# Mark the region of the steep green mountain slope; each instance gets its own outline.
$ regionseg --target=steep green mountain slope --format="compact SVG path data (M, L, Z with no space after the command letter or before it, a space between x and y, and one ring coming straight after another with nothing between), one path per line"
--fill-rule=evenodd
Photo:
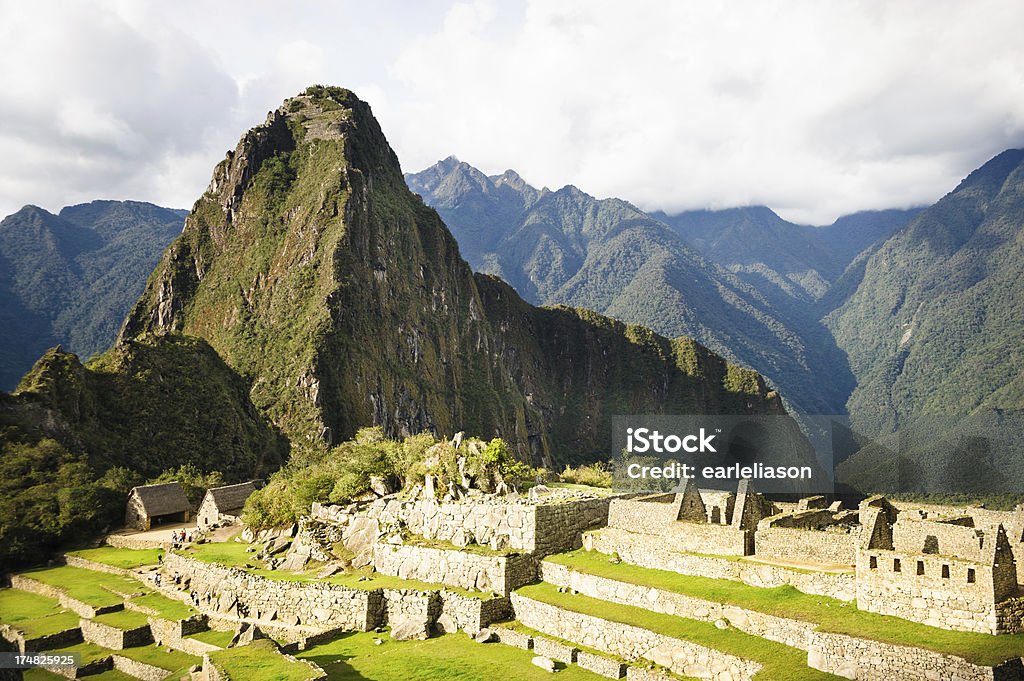
M0 392L0 570L45 559L47 551L60 542L80 541L122 521L127 490L166 470L190 463L203 471L220 470L229 482L265 476L280 466L287 454L287 442L263 420L248 400L247 387L204 342L196 339L150 337L121 344L84 367L75 355L57 349L49 350L23 379L13 395Z
M438 215L407 189L399 166L368 106L345 89L316 87L289 101L250 132L216 169L210 187L196 205L180 238L168 249L122 331L122 341L146 334L185 334L204 338L251 386L252 401L300 447L329 445L351 437L359 426L380 425L395 436L429 430L448 435L460 430L504 437L526 458L548 465L608 455L611 414L686 409L711 412L780 413L779 401L755 372L732 366L692 341L673 341L578 310L533 310L505 283L474 275Z
M728 269L772 299L778 307L797 306L812 310L806 303L820 299L860 253L906 224L919 210L867 211L841 217L831 225L822 227L795 224L784 220L766 206L753 206L717 211L691 211L673 215L657 212L652 215L669 225L704 256Z
M845 360L809 303L815 299L801 285L820 293L843 268L825 257L826 247L809 246L813 228L802 228L783 221L765 208L680 216L698 238L692 242L680 236L682 226L671 227L619 199L598 200L571 186L555 191L533 189L512 171L491 178L452 156L419 173L406 175L408 185L441 213L475 269L499 275L531 302L588 307L628 322L642 324L668 336L689 335L732 360L755 368L779 387L790 405L805 413L841 413L854 382ZM759 235L742 260L714 260L731 249L713 237L718 232L738 241L741 252L753 233L772 230L790 240L782 247L772 247L780 260L767 265L755 260L762 244L775 242L777 234ZM813 266L797 257L800 252L811 250ZM814 270L826 259L830 267L824 276Z
M47 348L60 344L85 358L109 348L126 313L142 292L147 274L151 272L164 248L180 233L185 213L138 202L96 201L65 208L57 216L35 206L27 206L0 222L0 326L5 330L0 342L0 389L11 390Z
M848 353L858 384L848 403L855 425L866 434L879 434L901 427L907 418L922 415L964 415L995 408L1024 407L1024 272L1024 150L1012 150L1002 153L968 176L955 190L924 211L864 259L861 284L826 321L840 346Z

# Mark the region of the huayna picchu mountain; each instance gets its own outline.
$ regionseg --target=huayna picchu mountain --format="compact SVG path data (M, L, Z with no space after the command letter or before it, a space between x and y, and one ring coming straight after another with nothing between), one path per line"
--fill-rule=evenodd
M579 308L533 308L500 279L473 273L438 214L407 188L398 162L367 105L347 90L317 86L290 100L250 131L216 168L210 185L186 219L183 232L166 250L110 350L84 365L73 355L54 348L40 359L12 395L0 394L0 570L71 537L87 537L115 518L131 483L185 463L223 472L230 481L266 475L288 455L320 454L365 426L377 425L393 436L428 431L449 437L459 431L507 440L521 458L550 467L611 457L611 415L635 413L783 414L781 401L756 372L730 364L688 337L671 340ZM809 462L814 456L805 440L795 455Z
M407 188L398 162L368 106L347 90L317 86L290 100L247 134L217 167L210 185L192 209L181 237L169 247L121 331L120 344L151 334L197 336L208 342L250 385L252 402L298 446L335 443L352 436L359 426L380 425L391 434L468 432L506 437L523 457L547 465L608 456L612 414L655 412L782 413L781 404L757 373L729 364L691 339L666 340L642 327L628 326L587 311L567 308L538 309L526 304L504 281L473 273L438 214Z

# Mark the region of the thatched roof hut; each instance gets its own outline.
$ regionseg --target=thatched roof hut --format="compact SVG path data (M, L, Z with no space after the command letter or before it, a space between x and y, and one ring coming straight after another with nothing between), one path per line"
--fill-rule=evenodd
M198 510L198 524L200 528L207 529L214 524L230 522L240 516L245 503L249 496L256 490L256 484L252 481L208 489Z
M154 525L187 522L191 512L191 507L180 484L176 482L139 486L132 489L129 495L126 513L126 525L145 530L151 529Z

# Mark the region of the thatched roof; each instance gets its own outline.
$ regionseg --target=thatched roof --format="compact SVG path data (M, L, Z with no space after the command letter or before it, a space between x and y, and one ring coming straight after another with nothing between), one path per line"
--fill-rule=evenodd
M251 481L243 483L207 489L205 501L212 497L214 503L219 512L238 515L232 511L240 511L243 507L247 498L256 490L254 483Z
M190 511L191 507L180 484L176 482L139 486L132 489L130 493L139 499L147 515L151 517Z

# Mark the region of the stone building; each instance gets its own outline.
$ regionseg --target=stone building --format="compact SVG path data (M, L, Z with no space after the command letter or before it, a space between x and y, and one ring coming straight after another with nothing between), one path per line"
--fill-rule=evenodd
M208 530L214 525L225 525L234 523L241 515L245 503L248 498L257 488L252 480L247 482L208 489L199 507L197 514L197 524L199 529Z
M127 503L125 521L126 526L142 530L148 530L158 525L188 522L191 515L191 507L180 484L176 482L139 486L131 490Z

